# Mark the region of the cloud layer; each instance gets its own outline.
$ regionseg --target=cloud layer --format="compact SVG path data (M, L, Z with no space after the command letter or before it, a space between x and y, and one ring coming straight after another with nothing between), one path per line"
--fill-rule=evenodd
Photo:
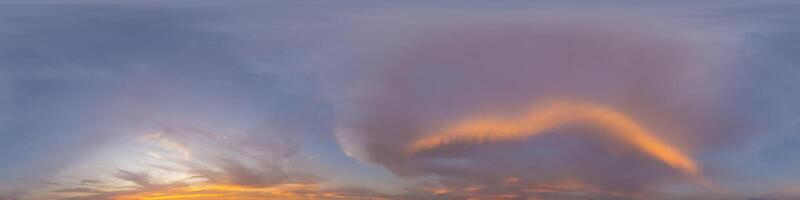
M456 16L447 24L414 27L414 37L388 44L406 43L395 50L384 51L367 62L371 70L353 95L347 120L342 120L339 136L346 151L360 160L381 164L399 175L434 175L463 182L486 186L496 185L508 177L519 178L528 185L549 184L569 181L606 191L630 194L653 190L656 185L675 184L685 180L675 180L676 172L657 163L665 162L681 171L699 176L701 165L693 163L692 154L725 142L720 139L727 123L714 113L726 106L718 103L729 94L721 84L737 74L722 60L730 54L730 49L718 47L712 42L699 40L691 28L672 24L653 27L644 22L614 21L612 17L591 18L582 15L575 17L519 20L497 17L459 21ZM501 122L517 120L513 116L537 117L541 115L527 112L530 105L546 104L553 99L567 99L599 105L607 105L647 128L653 137L663 139L675 153L669 158L630 140L641 137L631 135L622 141L592 133L623 134L619 130L599 128L585 123L559 123L563 120L582 117L582 112L559 112L557 117L548 117L538 120L523 118L528 123L554 124L553 128L527 129ZM454 131L447 127L458 127L466 119L484 119L486 127L468 130ZM420 142L424 142L425 153L407 154ZM554 131L560 133L529 138L520 136ZM481 140L497 141L486 145L471 145ZM614 120L599 115L598 120ZM505 137L502 133L518 135ZM602 128L608 123L598 122Z
M596 1L591 3L547 2L416 1L394 2L338 1L239 1L235 3L186 1L47 1L0 1L0 199L409 199L694 199L797 198L800 175L800 128L799 61L800 7L795 3L753 1L640 3L636 2Z

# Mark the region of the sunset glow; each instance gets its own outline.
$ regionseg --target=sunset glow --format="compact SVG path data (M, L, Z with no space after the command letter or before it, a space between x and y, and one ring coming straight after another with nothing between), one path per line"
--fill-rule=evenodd
M700 172L698 166L690 157L681 152L676 148L667 144L629 117L608 107L572 101L558 101L538 104L528 111L526 115L515 119L504 120L494 119L482 119L459 122L440 131L425 137L413 143L409 150L411 154L435 148L453 143L475 143L479 144L512 141L531 137L545 133L549 130L571 123L589 123L604 130L595 133L605 134L630 144L647 154L674 168L682 171L694 177L700 177Z
M0 200L569 200L800 199L800 46L800 3L784 0L663 1L465 1L251 0L229 1L193 0L0 0Z

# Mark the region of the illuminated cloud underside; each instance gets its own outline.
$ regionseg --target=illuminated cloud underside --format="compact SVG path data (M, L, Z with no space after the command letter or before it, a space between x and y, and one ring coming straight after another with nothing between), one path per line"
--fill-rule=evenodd
M662 141L634 120L622 113L604 106L574 101L561 100L534 105L526 115L518 119L502 120L491 118L480 118L461 121L440 131L418 140L411 145L409 149L410 154L433 149L453 143L472 142L479 144L496 142L509 141L536 136L544 133L548 130L574 122L581 122L588 123L606 130L596 133L603 133L631 144L647 154L670 166L687 174L702 184L707 185L700 174L700 170L695 161L674 147Z

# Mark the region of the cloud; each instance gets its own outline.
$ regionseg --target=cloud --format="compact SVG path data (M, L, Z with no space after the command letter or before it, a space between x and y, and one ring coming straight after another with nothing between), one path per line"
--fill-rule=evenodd
M314 168L294 149L297 145L286 145L291 141L276 139L272 142L264 140L252 142L252 136L224 134L192 127L164 126L153 133L141 135L141 140L125 145L126 150L138 152L132 155L128 153L119 153L111 155L122 161L141 159L149 160L147 165L119 166L117 170L104 175L88 177L83 177L79 180L59 179L63 184L51 187L54 193L64 199L103 199L114 198L123 199L150 198L189 195L184 197L250 196L259 197L258 193L266 192L277 193L299 189L298 187L317 187L321 180ZM182 151L174 152L175 156L159 158L148 157L146 153L161 148L170 151L177 146L183 150L191 152L203 152L203 154L195 154L191 157L184 157ZM84 170L103 170L101 169L80 169ZM282 195L273 194L276 198ZM103 162L111 162L105 158Z
M233 4L213 2L182 4L161 1L103 3L86 1L78 3L0 3L0 94L0 181L0 199L292 199L697 199L753 197L790 199L798 195L798 117L797 41L798 7L791 3L666 3L654 4L523 2L502 4L450 2L372 3L249 2ZM588 114L590 109L568 109L554 117L530 120L524 117L545 116L529 107L550 103L555 97L613 113L608 115ZM704 194L691 177L701 177L732 190L732 194ZM489 131L457 128L472 125L475 119ZM344 152L358 161L345 157L333 140L338 140ZM619 131L632 126L645 131Z
M112 175L113 176L119 179L127 181L134 183L139 187L145 188L149 188L153 186L154 184L149 180L151 179L148 174L144 173L135 173L124 170L119 170L119 171Z
M125 158L101 157L153 130L157 130L160 124L212 127L216 130L247 132L255 132L245 146L252 146L276 137L296 139L315 134L327 125L329 105L318 97L314 87L304 74L293 68L295 57L303 57L292 51L297 47L291 44L294 28L283 28L278 33L272 30L292 24L283 13L270 13L276 16L258 19L259 26L256 30L222 21L235 21L248 24L253 16L261 14L229 12L223 17L218 15L218 7L164 7L139 4L47 3L13 3L0 7L0 94L0 123L0 194L21 193L27 198L35 198L35 192L46 186L42 182L60 178L72 168L90 163L107 166ZM165 159L155 163L172 162L174 158L191 159L204 152L195 152L184 146L193 136L175 139L164 136L168 140L153 143L146 150ZM300 150L284 148L277 144L259 151L281 150L280 157ZM247 168L260 168L248 162ZM261 28L271 30L266 35ZM213 158L201 158L211 163ZM105 160L85 161L92 158ZM142 171L129 169L137 174ZM132 159L125 164L134 164Z
M492 143L510 141L528 138L575 121L586 121L596 126L604 128L601 132L609 134L613 137L631 144L642 151L672 167L682 171L698 180L702 180L698 167L694 160L688 157L668 144L663 143L635 121L612 109L597 105L561 100L563 101L550 102L535 106L528 114L518 119L512 119L508 122L494 119L480 119L461 122L434 133L413 143L409 149L409 153L413 155L421 151L426 151L453 143Z
M516 15L475 17L456 14L435 14L439 19L416 25L399 25L390 29L401 33L370 32L379 36L359 36L369 38L383 38L405 33L411 35L359 46L371 57L351 67L366 71L348 85L338 105L343 111L337 135L347 154L363 161L378 164L401 176L429 176L481 186L491 186L510 176L520 178L530 185L559 183L568 180L606 192L625 194L659 191L659 186L692 183L680 173L698 177L704 166L693 158L700 152L734 142L738 133L726 132L730 118L718 116L716 111L728 109L728 105L719 103L730 94L724 84L738 74L726 65L732 49L718 45L727 41L705 40L721 33L690 26L685 23L640 16L590 14L570 16L560 12L549 19L525 18ZM568 99L599 106L618 117L623 114L629 123L612 123L613 119L603 115L588 123L560 123L561 118L542 118L541 123L554 125L530 129L503 122L528 119L509 116L540 116L527 112L530 105L542 105L555 98ZM502 129L515 136L500 137L498 131L475 135L435 135L476 117L490 124L488 130ZM648 130L635 135L619 129L635 123ZM588 117L579 111L562 113L565 119ZM481 140L514 142L490 142L486 145L469 145ZM416 144L419 149L429 149L422 153L408 153ZM553 133L530 138L524 136L537 133ZM606 137L601 134L582 134L598 132L620 137ZM513 194L526 194L521 189ZM653 140L641 140L644 135Z

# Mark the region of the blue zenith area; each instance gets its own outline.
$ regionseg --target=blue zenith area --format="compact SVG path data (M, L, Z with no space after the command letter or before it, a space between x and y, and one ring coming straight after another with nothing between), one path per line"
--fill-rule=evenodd
M745 153L748 157L743 170L754 178L765 179L775 179L783 181L790 181L800 179L800 171L796 170L800 165L800 148L797 148L800 143L800 112L800 95L796 92L800 85L798 77L800 73L800 58L794 55L800 53L800 48L796 45L800 43L800 28L788 25L800 23L800 19L795 12L800 6L796 5L785 5L783 6L766 6L736 10L740 18L757 19L765 23L766 28L774 31L759 33L752 33L749 48L745 50L742 64L746 70L746 77L741 84L746 92L742 92L741 101L746 105L744 112L751 116L749 120L757 121L761 125L753 130L752 139L745 142Z
M364 44L363 38L403 39L404 35L389 33L396 24L416 24L417 15L449 17L512 13L511 21L551 7L561 14L591 10L645 12L667 6L654 16L711 24L725 31L732 42L718 45L732 50L734 56L726 57L725 66L740 72L724 79L724 86L732 92L723 103L727 109L713 115L731 119L724 130L731 130L730 134L708 133L714 137L731 137L730 142L708 143L709 147L696 147L693 156L714 183L740 191L722 197L769 197L800 196L800 118L800 17L800 4L789 2L736 1L729 4L715 1L693 4L689 1L656 4L615 2L584 4L549 1L489 3L476 1L383 3L362 1L301 3L289 1L231 3L175 1L77 1L69 3L58 1L0 1L0 199L50 199L62 197L48 192L96 181L115 185L115 172L129 169L108 163L144 163L148 160L109 150L116 147L165 160L176 149L188 146L198 164L180 160L170 164L188 168L181 173L203 171L192 167L215 164L219 159L201 152L215 152L216 143L206 144L190 134L162 130L198 130L212 133L210 138L247 138L232 146L245 169L258 169L262 162L280 163L281 171L258 174L280 174L281 180L268 182L243 178L230 172L220 172L220 183L259 187L308 182L305 176L327 189L353 187L367 195L405 199L445 198L466 199L468 186L484 185L480 192L495 195L527 190L487 186L509 184L508 177L468 174L474 165L485 156L508 156L505 164L534 157L557 161L564 154L585 155L584 149L604 149L607 145L573 148L587 143L573 142L568 136L467 150L462 145L419 159L436 165L411 162L391 151L417 136L379 135L393 139L374 143L373 136L343 137L351 131L363 128L342 113L372 114L369 106L357 107L350 100L383 87L352 87L341 82L374 83L361 80L386 60L368 57L392 51L395 43ZM667 183L652 187L654 196L690 192L686 185ZM129 144L127 140L143 141L159 129L164 133L153 149ZM290 145L283 150L291 153L277 155L259 150L271 148L274 140ZM174 173L160 177L151 172L152 185L173 181ZM104 170L99 177L81 177L86 166ZM133 172L148 172L150 164L134 167ZM453 17L452 22L463 23L472 19ZM525 182L528 186L546 185L536 181ZM234 164L210 168L223 171ZM208 174L209 183L219 180ZM362 47L372 45L381 52ZM541 177L557 177L558 172ZM516 197L542 197L528 194ZM36 188L55 187L42 191Z

